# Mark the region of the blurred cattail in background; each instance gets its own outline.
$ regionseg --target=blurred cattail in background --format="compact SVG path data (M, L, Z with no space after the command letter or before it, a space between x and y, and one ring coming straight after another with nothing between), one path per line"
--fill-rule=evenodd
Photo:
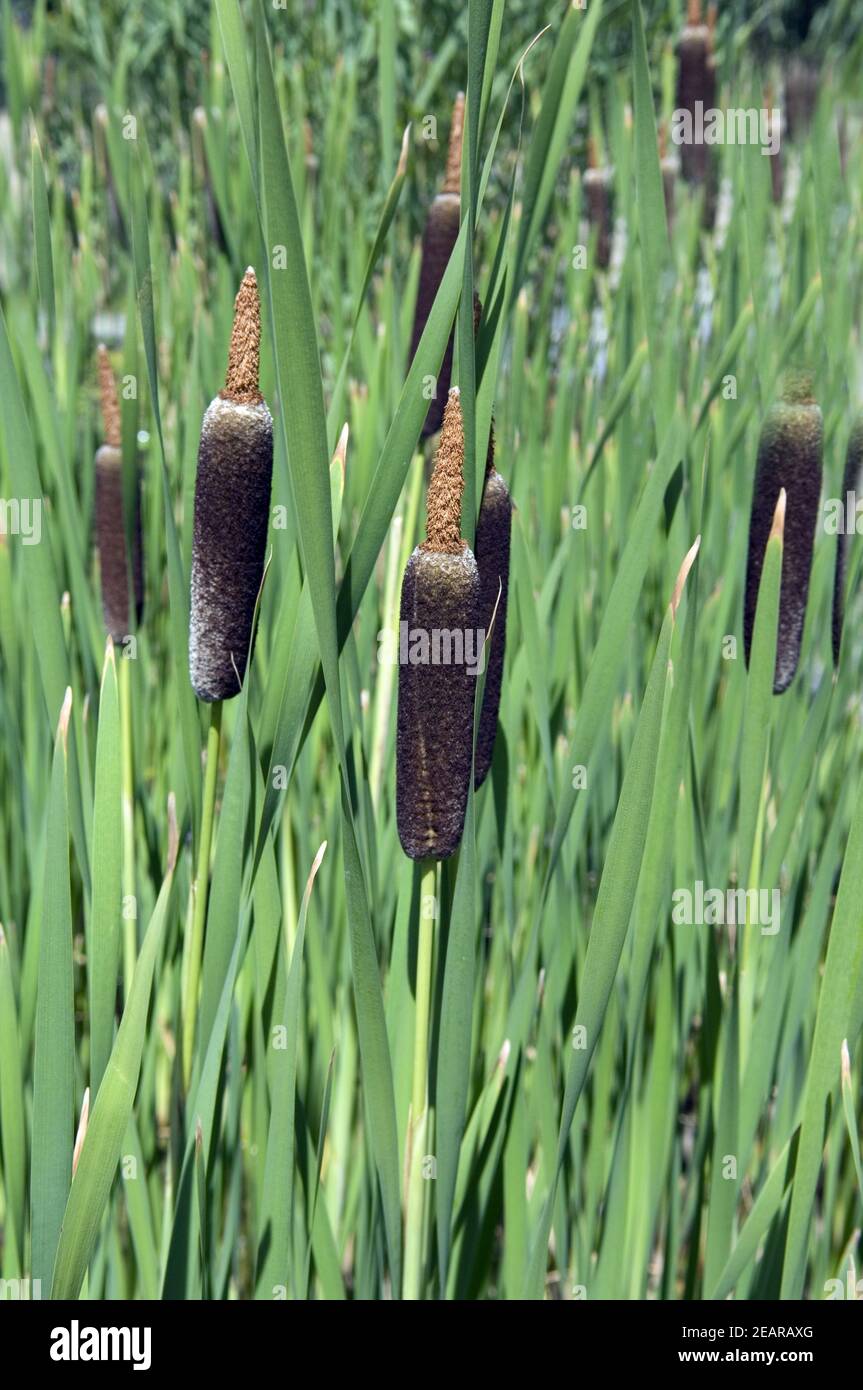
M767 85L764 95L764 104L767 115L767 141L772 142L775 138L778 142L775 153L769 155L768 160L770 168L772 201L776 204L782 203L784 187L782 152L781 146L784 124L781 110L777 109L774 114L774 95L772 87Z
M689 0L686 24L680 34L678 45L678 74L676 104L677 108L689 112L694 124L696 115L696 102L702 102L704 112L715 105L716 85L716 72L711 26L702 21L700 0ZM681 144L681 164L683 176L688 182L702 184L707 181L711 149L703 142L694 142Z
M413 360L459 232L460 218L460 178L463 134L464 94L459 92L454 104L451 123L446 171L442 188L429 209L423 238L420 274L415 311L410 356ZM451 377L454 337L451 333L422 432L424 438L436 433L441 427Z
M479 622L487 633L497 604L496 615L488 644L484 692L475 754L474 785L479 789L491 766L497 730L505 649L511 530L512 502L506 483L496 469L494 459L494 429L492 424L487 453L485 483L476 527L475 551L480 580Z
M457 387L450 390L428 496L427 540L412 552L404 574L400 610L400 645L409 649L400 653L397 734L397 827L403 850L412 859L444 859L458 848L463 831L472 763L475 668L467 661L470 641L477 659L481 656L477 630L480 581L475 557L461 534L464 448L463 423ZM433 661L435 642L451 644L447 655L458 659Z
M814 399L812 374L795 370L785 374L779 399L769 412L760 437L750 522L744 613L744 638L746 662L748 666L764 555L780 490L787 493L774 690L777 695L788 688L796 672L802 639L821 486L823 424L821 411Z
M837 551L835 571L832 616L832 649L834 666L838 668L839 662L844 612L844 595L847 554L847 539L846 526L844 521L837 536ZM843 519L847 516L849 508L849 494L855 494L863 477L863 414L857 420L852 430L847 450L841 498Z
M591 137L588 141L588 167L584 174L583 182L586 198L589 222L591 227L597 229L597 264L602 268L607 268L610 258L612 231L611 197L612 172L607 166L600 167L595 140Z
M189 654L191 682L199 698L208 702L230 698L239 693L246 667L256 600L262 579L269 514L273 453L272 418L259 389L260 307L255 272L249 266L237 293L225 388L208 406L203 421L198 457L194 517Z
M95 509L97 546L99 555L104 627L117 645L141 622L143 611L143 571L141 537L140 498L137 465L135 469L134 508L132 519L130 560L125 527L120 407L112 368L106 346L100 345L97 353L101 410L105 443L98 450L95 457ZM130 573L134 595L134 612L130 611L129 594Z
M817 67L811 62L795 55L789 65L785 81L785 112L787 131L790 138L797 140L804 139L814 115L819 93L819 75Z

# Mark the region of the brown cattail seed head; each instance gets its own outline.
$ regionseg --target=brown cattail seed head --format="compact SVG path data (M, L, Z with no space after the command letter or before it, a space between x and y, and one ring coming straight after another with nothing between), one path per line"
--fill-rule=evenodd
M464 97L459 93L453 109L446 174L441 191L434 200L428 214L423 238L419 284L415 312L410 356L413 360L457 238L460 224L460 173L463 131ZM447 344L436 385L423 428L422 437L428 437L440 430L451 377L454 339L451 333Z
M819 93L819 70L809 61L795 56L788 69L785 85L785 111L788 135L794 139L803 139L813 119Z
M704 112L714 106L716 89L715 63L712 58L713 38L710 28L702 20L700 3L696 0L690 0L686 25L681 32L678 47L678 71L676 107L689 112L694 122L697 102L702 102ZM710 149L705 143L685 142L681 146L681 165L684 178L689 182L704 183L707 179L710 162Z
M272 418L259 390L260 309L254 270L248 269L236 298L225 389L209 404L203 420L196 479L191 588L190 639L190 678L198 697L209 702L229 698L239 693L246 668L256 601L263 574L268 523L273 453Z
M844 615L844 595L847 553L847 537L846 528L849 505L849 494L855 494L863 478L863 416L859 416L854 426L849 440L843 477L842 496L842 511L843 521L837 536L837 551L835 571L832 617L832 649L834 666L838 668Z
M772 88L768 83L764 93L764 106L767 113L767 128L769 141L776 138L778 142L776 150L769 155L769 161L771 180L771 193L773 202L778 205L782 201L784 185L782 156L781 152L782 114L780 110L774 109L774 96Z
M744 608L744 639L746 660L748 666L764 554L780 492L786 490L786 505L774 693L781 693L790 685L798 664L804 624L821 487L823 426L821 412L812 395L812 379L810 374L796 371L786 374L780 399L768 413L760 438L751 512Z
M512 502L506 483L494 467L494 440L492 427L487 454L485 483L476 529L475 550L480 579L479 624L487 634L497 605L493 628L486 647L486 668L484 692L475 754L474 771L475 788L481 786L491 766L497 730L505 649L510 553Z
M456 541L452 534L454 495L458 480L458 514L460 518L463 456L462 420L456 392L448 400L442 437L429 494L429 539L410 556L402 584L399 638L399 687L397 733L397 827L403 850L411 859L446 858L457 850L462 834L469 790L473 739L473 715L476 673L479 576L473 553L456 530Z
M96 486L95 491L96 542L99 555L104 625L116 644L121 643L143 615L143 574L139 485L136 469L132 537L131 573L135 602L135 615L130 614L129 597L129 563L125 529L120 411L115 382L107 350L102 346L97 350L101 409L105 442L98 450L95 457Z
M611 194L611 170L606 167L599 167L595 142L592 137L588 141L588 166L582 178L586 196L589 222L591 226L597 228L597 264L602 268L609 266L612 237Z

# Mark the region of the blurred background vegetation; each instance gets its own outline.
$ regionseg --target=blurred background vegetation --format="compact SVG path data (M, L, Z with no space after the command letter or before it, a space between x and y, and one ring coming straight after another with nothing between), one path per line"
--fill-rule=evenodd
M49 53L44 71L30 70L25 92L4 92L0 63L0 103L13 109L41 107L53 148L60 151L67 180L73 185L80 174L81 130L106 89L124 93L130 105L146 115L148 139L167 192L177 187L177 133L188 130L193 109L207 100L212 16L200 0L145 0L135 5L108 0L94 6L89 0L3 0L2 44L26 44L26 30L45 31L34 51ZM334 68L344 64L355 73L359 107L369 127L378 125L377 54L379 8L390 8L394 24L398 97L406 106L397 113L401 126L434 110L436 95L466 86L467 8L460 0L446 0L421 8L407 0L276 0L266 7L277 55L306 93L313 147L325 121ZM863 0L764 0L730 0L717 8L717 46L724 62L736 65L745 51L767 65L779 64L793 51L828 71L840 88L850 90L863 65ZM496 85L501 96L514 66L529 42L566 7L560 0L508 0ZM599 85L626 71L630 42L629 0L609 4L591 56L591 80ZM664 52L670 54L685 13L687 0L645 0L644 9L652 65L657 72ZM361 140L350 163L351 177L367 186L381 187L380 171L374 164L375 141ZM540 92L553 45L539 43L531 58L534 91Z

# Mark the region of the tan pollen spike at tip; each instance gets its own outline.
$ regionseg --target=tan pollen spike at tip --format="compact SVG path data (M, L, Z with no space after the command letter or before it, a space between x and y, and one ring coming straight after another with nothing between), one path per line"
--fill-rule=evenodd
M701 21L701 7L700 0L688 0L687 15L687 22L689 26L696 27L700 25Z
M465 101L464 92L457 93L454 103L450 131L446 171L442 192L456 195L460 195L464 113Z
M120 449L121 445L121 419L119 401L113 372L106 347L100 344L98 350L98 368L101 410L103 425L104 442L109 446Z
M260 301L255 273L253 267L248 266L236 297L225 386L220 398L243 404L259 404L263 398L259 389L260 347Z
M455 387L450 390L445 409L440 441L428 490L427 507L427 539L421 549L441 553L458 554L464 547L461 532L461 512L463 488L464 443L463 426L459 389Z

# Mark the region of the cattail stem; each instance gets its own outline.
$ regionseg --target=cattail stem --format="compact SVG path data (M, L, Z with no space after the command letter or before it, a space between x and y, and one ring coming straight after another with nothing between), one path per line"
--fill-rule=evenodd
M411 1104L407 1144L407 1177L403 1295L406 1300L418 1300L422 1293L425 1246L426 1196L427 1184L423 1171L428 1125L428 1062L435 918L437 907L437 862L431 858L420 861L420 887L416 973L414 1043Z
M194 907L186 995L183 1018L183 1076L185 1088L188 1092L191 1075L204 930L207 905L209 872L221 736L222 714L222 701L213 701L211 707L211 719L207 740L201 831L198 850L197 869L193 889Z
M124 905L128 908L130 901L135 903L135 913L123 912L124 997L128 1002L138 953L135 850L134 839L134 771L131 680L131 659L121 650L119 664L119 697L121 752L123 853L123 869L122 874Z

